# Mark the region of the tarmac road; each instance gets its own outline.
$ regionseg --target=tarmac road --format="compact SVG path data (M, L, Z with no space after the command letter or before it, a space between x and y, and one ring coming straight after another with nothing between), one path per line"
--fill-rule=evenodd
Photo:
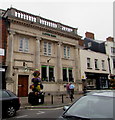
M32 120L35 118L36 120L36 118L40 118L43 120L50 118L55 118L53 120L58 118L63 112L63 107L59 107L61 108L57 108L43 109L21 109L18 111L17 112L16 116L11 118L3 119L4 120L13 120L13 118L16 119L21 119L21 118L25 119L29 119L30 120L32 117ZM44 119L42 119L43 117Z

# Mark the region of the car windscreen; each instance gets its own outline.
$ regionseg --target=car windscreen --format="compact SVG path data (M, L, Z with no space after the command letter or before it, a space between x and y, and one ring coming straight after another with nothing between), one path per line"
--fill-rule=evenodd
M76 116L84 118L113 118L113 98L111 97L112 98L108 97L104 97L92 96L84 96L77 101L70 107L65 114L66 115Z

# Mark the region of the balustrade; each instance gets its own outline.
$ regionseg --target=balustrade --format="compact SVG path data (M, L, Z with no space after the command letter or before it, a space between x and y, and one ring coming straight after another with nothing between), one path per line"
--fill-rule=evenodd
M70 27L66 25L64 25L60 23L56 22L43 18L42 17L33 15L22 11L17 10L17 9L12 8L8 10L10 10L10 11L8 15L11 15L18 18L30 21L36 23L38 23L42 25L50 27L63 31L76 34L77 34L77 31L76 33L77 29L76 30L75 32L75 28Z

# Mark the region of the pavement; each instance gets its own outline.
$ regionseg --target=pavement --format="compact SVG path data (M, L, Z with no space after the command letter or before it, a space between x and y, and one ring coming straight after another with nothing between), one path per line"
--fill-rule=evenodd
M76 93L74 94L74 98L71 102L71 100L68 96L67 94L63 94L59 93L61 94L45 94L44 97L44 103L42 104L34 105L34 106L28 103L28 97L20 97L21 107L23 109L41 109L54 108L63 107L63 106L72 104L74 101L84 95L81 93Z

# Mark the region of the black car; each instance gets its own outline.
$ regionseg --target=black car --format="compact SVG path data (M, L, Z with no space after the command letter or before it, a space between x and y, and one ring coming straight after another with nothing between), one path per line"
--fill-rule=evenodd
M15 115L17 110L19 110L20 106L20 101L18 97L12 92L8 90L0 90L0 104L2 107L1 106L2 113L2 117L5 117L3 116L7 117L11 117Z
M115 120L115 110L114 112L115 106L115 91L114 91L108 90L110 91L102 91L90 92L84 96L83 96L72 104L71 106L64 106L64 110L65 110L63 114L58 120Z

